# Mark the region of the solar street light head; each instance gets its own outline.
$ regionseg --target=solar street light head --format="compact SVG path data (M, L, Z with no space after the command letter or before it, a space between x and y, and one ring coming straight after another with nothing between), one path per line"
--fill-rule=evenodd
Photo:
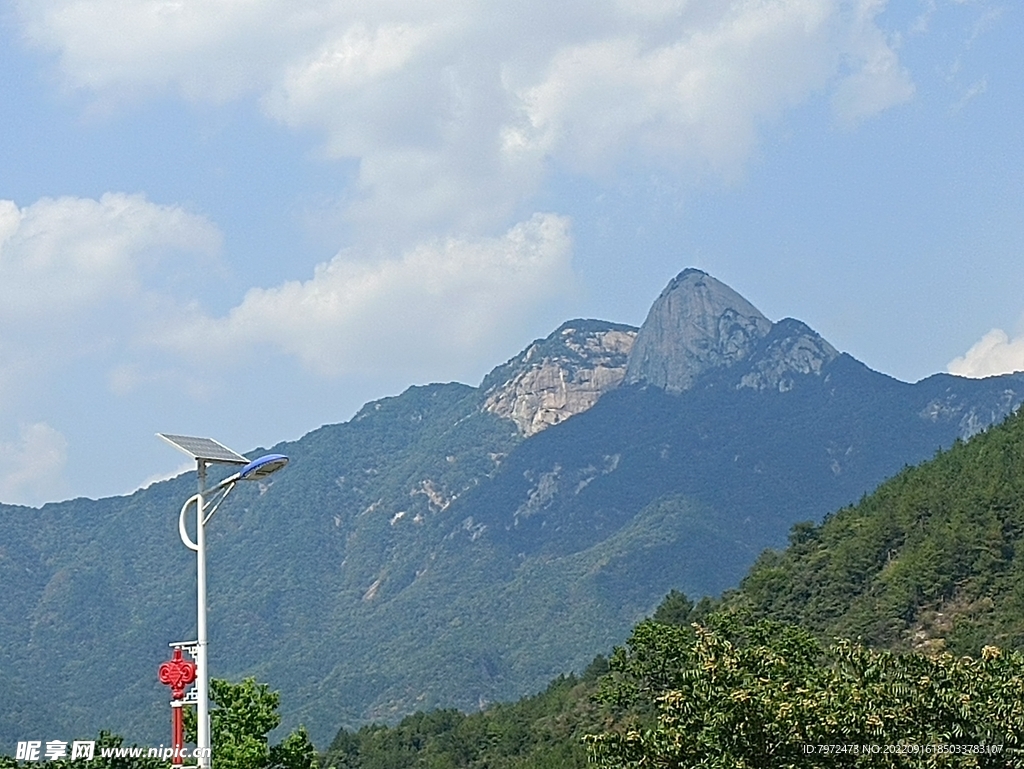
M209 438L157 433L157 436L198 461L222 464L241 465L249 465L249 459L218 442Z
M238 473L238 480L259 480L265 478L285 466L289 461L288 457L280 454L269 454L254 460L241 469Z
M212 463L236 465L242 465L241 469L219 483L213 490L228 488L241 480L261 480L287 465L289 461L288 457L280 454L268 454L251 461L244 456L209 438L157 433L159 437L199 462L201 473L204 463Z

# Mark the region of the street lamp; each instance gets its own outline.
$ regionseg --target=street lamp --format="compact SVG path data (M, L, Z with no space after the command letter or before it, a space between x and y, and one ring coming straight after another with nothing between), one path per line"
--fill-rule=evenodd
M281 454L269 454L252 461L212 439L159 433L159 437L194 459L197 464L198 492L185 502L179 514L179 534L183 543L197 554L197 639L195 647L197 713L197 747L199 754L199 766L208 769L211 763L209 709L209 687L207 657L206 558L205 527L226 497L239 481L262 479L285 466L289 460ZM240 466L239 470L210 489L207 500L206 473L209 464ZM185 518L192 504L196 509L196 537L194 541L189 537Z

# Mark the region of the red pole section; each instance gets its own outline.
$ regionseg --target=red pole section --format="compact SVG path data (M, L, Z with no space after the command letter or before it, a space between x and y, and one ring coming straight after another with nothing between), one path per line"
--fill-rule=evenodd
M183 763L181 755L184 743L184 728L182 707L180 703L172 703L172 746L174 750L172 758L172 765L179 766Z

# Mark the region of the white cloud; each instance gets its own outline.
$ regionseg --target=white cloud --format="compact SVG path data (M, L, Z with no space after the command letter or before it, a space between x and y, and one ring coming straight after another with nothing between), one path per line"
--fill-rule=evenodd
M204 219L178 207L153 204L143 196L108 192L98 200L66 197L56 199L44 198L22 209L11 201L0 200L0 323L63 324L71 317L110 301L129 298L142 290L142 275L170 251L188 251L212 254L219 250L220 236L216 229Z
M885 8L888 0L858 0L848 39L843 48L849 73L838 82L832 97L832 110L841 124L851 126L886 109L910 100L915 93L915 86L908 70L901 65L897 52L899 36L888 36L877 26L875 19Z
M374 260L347 251L318 266L312 279L304 282L294 281L269 289L253 289L225 318L196 317L155 340L186 354L197 350L205 361L266 347L297 358L309 369L327 375L388 371L416 372L421 376L449 376L452 369L466 364L505 339L514 339L522 318L567 295L573 288L569 223L564 217L539 213L496 238L443 238L411 248L398 256Z
M953 104L951 108L953 112L960 112L974 99L987 91L988 84L986 78L982 78L976 81L963 91L958 100Z
M139 330L159 322L161 314L179 312L186 301L173 299L177 281L186 277L195 263L179 258L186 253L209 259L220 247L220 233L205 219L175 206L156 205L141 195L106 193L99 200L67 197L41 200L24 207L0 199L0 416L9 411L18 394L30 393L43 381L59 382L51 374L67 369L80 359L102 353L122 354Z
M295 42L293 38L309 32L321 22L313 2L273 0L238 1L231 0L15 0L26 38L35 45L58 53L62 73L69 86L89 88L107 97L132 98L150 94L153 89L176 88L189 98L221 100L264 88Z
M555 51L542 81L519 90L525 120L505 133L508 152L531 147L563 159L583 172L602 172L639 150L648 157L698 159L727 170L744 160L755 142L758 123L805 99L812 92L825 86L837 63L832 32L834 10L833 3L808 1L781 3L748 2L717 4L718 13L691 11L670 39L657 42L633 28Z
M971 55L978 42L1002 17L1005 8L998 6L982 7L980 15L971 26L967 37L963 43L959 52L949 66L946 80L956 95L950 109L955 113L962 111L968 104L987 90L988 84L988 76L983 74L968 85L964 84L963 77L971 66Z
M980 378L1018 371L1024 371L1024 335L1010 340L1007 333L1000 329L992 329L987 333L966 352L964 356L956 358L948 364L947 369L950 373L973 378Z
M45 423L36 423L22 426L18 440L11 442L0 441L0 498L9 503L35 504L42 500L51 499L60 493L60 480L67 458L67 442L62 434Z
M362 233L382 241L415 243L427 232L495 232L537 191L551 162L596 175L621 164L647 161L697 163L731 175L756 145L758 126L815 93L832 91L837 117L851 123L909 98L914 88L890 38L877 24L885 0L665 0L495 4L432 0L21 0L17 5L27 39L56 54L66 84L89 89L101 100L118 100L173 89L196 101L257 95L267 115L295 129L319 131L328 154L360 159L360 173L350 213Z
M348 249L317 268L312 279L250 290L242 302L222 318L209 315L187 294L175 297L179 277L195 273L186 255L212 256L220 247L220 234L206 219L172 206L159 206L138 195L109 194L98 200L72 198L46 199L22 208L9 201L0 202L0 418L15 413L16 402L27 403L39 386L59 388L59 374L84 360L104 368L106 391L119 399L172 390L193 400L208 401L225 385L233 365L260 348L296 358L308 371L327 376L355 374L448 379L471 371L498 350L520 342L524 318L554 316L550 309L574 292L569 220L552 214L538 214L497 236L438 237L399 251ZM168 348L177 354L177 362L166 358Z
M163 257L169 251L210 256L219 250L219 234L210 222L175 206L157 206L141 196L109 194L98 200L47 198L25 208L0 202L0 396L16 371L57 365L96 349L126 349L106 362L108 388L120 396L189 376L163 361L140 359L164 346L241 355L261 339L315 371L331 373L375 369L450 372L442 363L490 353L506 326L561 296L572 281L567 220L549 214L527 219L530 203L552 166L598 176L625 164L652 163L734 174L756 146L760 127L816 93L833 94L840 119L852 122L908 97L913 87L897 56L897 41L878 26L885 0L604 0L599 2L486 4L448 0L14 0L24 39L53 54L65 86L89 90L99 102L125 104L173 91L194 102L253 97L268 117L298 131L316 131L328 156L358 158L359 175L353 188L338 192L356 229L352 247L318 268L312 279L252 290L226 317L212 317L167 287L183 267ZM207 369L222 357L209 355L193 367Z
M137 491L147 488L155 483L170 480L188 472L195 472L196 466L195 461L187 461L182 463L174 470L153 474L144 479L141 483L127 489L122 493L125 495L130 495Z

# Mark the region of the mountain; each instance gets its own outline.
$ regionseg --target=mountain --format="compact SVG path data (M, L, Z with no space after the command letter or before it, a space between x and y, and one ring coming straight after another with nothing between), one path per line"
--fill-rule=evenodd
M743 608L756 615L802 624L823 636L857 637L872 645L899 649L977 655L984 644L1016 649L1024 648L1024 414L1018 413L1004 423L955 446L928 462L901 472L856 505L838 510L818 526L804 525L793 530L788 549L764 553L725 604Z
M486 396L484 410L513 421L526 438L593 406L599 397L622 382L637 331L635 327L590 320L576 320L565 323L546 339L536 341L517 356L491 372L480 386Z
M1015 412L1024 396L1024 374L971 380L940 374L911 385L881 374L838 351L805 324L791 318L772 323L731 289L703 272L687 269L668 285L640 329L596 320L572 320L489 374L478 388L456 383L426 385L368 404L350 422L325 426L295 441L271 447L293 461L269 482L237 490L209 528L211 673L223 677L256 676L281 690L286 729L302 720L320 745L338 728L436 706L470 709L539 689L558 673L582 669L597 651L609 649L672 588L713 595L735 586L765 547L782 545L793 523L822 517L862 497L885 479ZM33 509L1 505L0 574L5 589L0 617L0 695L18 706L0 715L0 739L26 739L25 734L84 735L110 727L144 743L165 741L166 695L154 678L169 643L194 633L194 562L178 539L174 516L195 485L187 475L121 498L71 501Z
M820 525L800 524L791 529L787 548L764 552L739 585L719 601L697 605L673 590L652 615L656 622L686 626L695 621L706 623L709 611L735 612L747 620L769 619L809 628L826 643L838 637L857 639L874 647L921 652L933 659L938 652L982 658L984 647L994 645L1006 652L1024 647L1024 413L1018 414L919 465L905 469L856 504L832 513ZM608 731L608 722L622 714L621 702L612 714L601 710L592 699L599 688L597 676L607 670L607 663L599 656L581 678L558 676L542 693L468 714L447 710L418 713L387 729L379 726L340 731L328 750L326 765L344 767L397 767L421 764L456 767L494 766L516 769L589 765L582 736ZM680 653L663 644L662 651L677 662Z
M771 331L773 324L746 300L730 288L700 270L686 269L670 282L653 305L641 329L627 365L626 382L630 384L649 384L669 392L677 393L691 388L702 373L711 369L730 367L752 356L761 340Z

